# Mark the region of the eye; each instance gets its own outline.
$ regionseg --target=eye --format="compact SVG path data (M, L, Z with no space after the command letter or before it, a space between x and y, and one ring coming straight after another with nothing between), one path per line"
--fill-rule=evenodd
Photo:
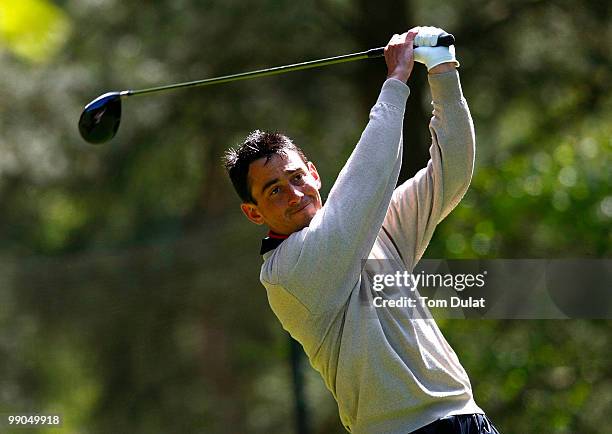
M301 173L297 173L293 178L294 183L300 184L304 182L304 175Z
M279 187L275 187L271 189L269 195L272 196L276 194L280 191L280 188Z

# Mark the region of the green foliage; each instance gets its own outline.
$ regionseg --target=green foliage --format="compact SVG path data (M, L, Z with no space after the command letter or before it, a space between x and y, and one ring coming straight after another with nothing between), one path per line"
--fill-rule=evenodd
M506 432L587 433L601 433L601 422L612 401L610 378L611 359L606 349L612 327L609 321L558 320L494 321L448 320L443 325L443 330L469 373L476 397L495 423Z
M18 56L31 62L39 63L44 62L54 57L62 48L68 38L71 28L70 20L64 11L47 0L1 0L0 5L0 40L13 52Z
M610 7L601 2L468 0L435 2L391 0L375 4L364 1L195 1L121 2L117 0L58 2L0 1L0 132L0 255L0 412L59 411L65 417L63 432L209 432L283 433L292 431L292 404L286 337L267 305L265 292L259 283L258 231L239 215L237 199L219 164L223 151L255 128L287 131L316 163L327 192L367 121L368 110L385 76L384 64L351 65L125 101L120 131L112 144L96 147L82 143L75 124L84 104L105 90L144 87L255 69L361 50L384 44L378 37L399 31L388 23L408 21L442 26L456 35L463 87L475 121L478 150L473 182L463 201L438 228L426 254L432 258L506 258L609 257L611 250L611 97ZM600 433L612 399L611 321L500 321L448 320L439 323L472 378L476 399L505 433ZM313 426L317 433L342 433L335 404L315 372L308 372L307 388ZM427 97L420 98L425 72L416 66L409 117L429 109ZM407 137L406 160L427 150L425 121Z

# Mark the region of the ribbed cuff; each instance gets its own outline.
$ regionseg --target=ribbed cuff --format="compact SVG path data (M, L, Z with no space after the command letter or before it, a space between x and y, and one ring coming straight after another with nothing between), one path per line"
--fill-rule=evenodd
M428 74L428 80L430 85L432 97L434 101L447 100L460 100L463 96L461 85L460 83L458 71L454 70L437 74Z
M381 92L377 101L377 103L385 103L399 108L404 110L407 99L410 93L409 87L401 81L394 78L388 78L383 84Z

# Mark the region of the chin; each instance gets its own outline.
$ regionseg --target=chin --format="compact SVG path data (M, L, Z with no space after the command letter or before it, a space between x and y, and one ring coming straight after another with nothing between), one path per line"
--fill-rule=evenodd
M301 225L301 229L305 227L309 226L310 223L315 216L316 215L316 211L310 213L305 216Z
M294 232L295 232L299 231L308 226L319 210L319 209L315 210L309 210L308 213L304 213L299 221L295 221L295 228Z

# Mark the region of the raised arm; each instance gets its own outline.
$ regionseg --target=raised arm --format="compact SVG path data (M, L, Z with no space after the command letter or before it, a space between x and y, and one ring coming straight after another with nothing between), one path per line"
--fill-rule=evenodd
M433 235L434 230L438 223L448 215L460 201L469 186L473 172L475 151L475 137L473 124L467 103L463 95L457 71L451 64L445 63L431 70L428 78L432 93L433 115L430 124L432 143L429 150L430 156L427 166L395 190L383 226L391 237L408 269L412 270L423 254Z
M279 246L264 264L261 277L263 283L282 287L311 311L330 311L345 303L360 277L361 260L367 258L384 219L400 171L402 131L405 106L409 91L405 83L413 66L413 41L416 31L401 35L395 35L385 49L385 57L388 68L388 78L383 85L378 100L371 110L368 124L349 159L341 171L323 207L314 217L307 228L293 234Z

